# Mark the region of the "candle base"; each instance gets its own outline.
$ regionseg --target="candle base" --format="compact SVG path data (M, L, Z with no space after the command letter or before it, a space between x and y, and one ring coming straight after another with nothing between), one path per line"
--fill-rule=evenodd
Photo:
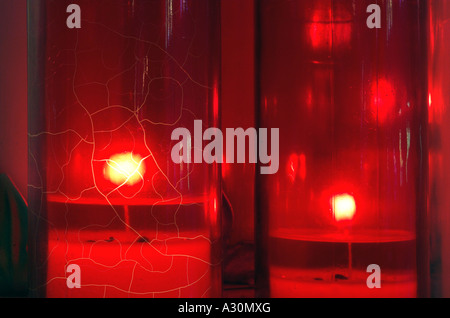
M208 228L205 224L204 215L205 206L203 202L191 202L185 205L179 204L139 205L124 207L120 205L99 205L86 200L73 203L65 203L55 200L48 203L48 240L46 261L41 266L46 278L44 285L39 287L44 293L45 297L54 298L68 297L72 298L133 297L170 297L197 298L214 296L216 285L213 278L217 267L210 253L215 243L210 240ZM77 283L70 265L77 265L80 270L79 289L70 283Z
M274 232L270 239L270 291L272 297L295 298L332 298L399 297L404 298L417 296L415 261L415 241L408 231L366 231L362 233L339 233L285 230ZM381 288L370 288L366 282L373 271L367 272L367 267L372 264L380 265L380 280Z
M165 297L191 297L196 298L210 296L209 291L211 284L210 242L203 237L192 238L194 233L184 233L187 238L174 238L161 241L156 240L147 242L138 239L133 241L120 241L120 233L113 233L114 237L100 241L83 242L50 240L48 246L49 253L48 260L46 292L46 297L53 298L87 298L113 298L146 297L152 298ZM80 266L80 288L68 288L67 279L71 273L65 271L71 263Z
M350 279L333 269L307 270L290 269L278 267L272 267L270 281L271 297L278 298L413 298L417 296L417 285L410 275L402 273L382 273L382 279L381 288L369 288L366 283L366 279L371 274L364 271L352 271L352 278ZM320 278L326 276L327 280Z

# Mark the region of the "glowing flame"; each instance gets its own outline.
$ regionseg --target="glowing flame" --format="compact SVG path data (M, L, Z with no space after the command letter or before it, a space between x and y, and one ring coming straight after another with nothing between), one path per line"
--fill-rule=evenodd
M122 184L133 185L137 183L141 180L143 180L143 173L145 172L145 168L141 156L130 153L122 153L114 155L106 162L106 166L104 172L105 177L115 184L120 185Z
M348 194L340 194L332 197L331 202L332 212L336 221L340 221L349 220L353 219L356 211L356 206L355 202L354 197Z

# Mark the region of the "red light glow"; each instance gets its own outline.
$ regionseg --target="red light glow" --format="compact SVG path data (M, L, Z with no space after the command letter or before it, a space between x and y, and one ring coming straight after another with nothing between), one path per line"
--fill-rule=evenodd
M303 153L299 155L295 154L291 154L288 160L287 170L287 174L292 183L296 181L297 177L299 177L301 181L305 181L306 175L306 157Z
M381 79L372 83L371 92L371 98L372 110L375 116L380 123L385 122L388 117L393 115L393 113L396 101L396 95L395 90L393 86L390 82L385 79Z
M332 213L336 221L352 220L355 214L356 210L356 204L353 196L346 194L340 194L332 197L331 200Z
M104 171L105 177L113 183L119 185L126 184L131 186L143 180L143 176L145 169L142 158L138 155L134 154L127 152L129 153L124 153L113 155L110 159L106 161L106 165Z
M330 7L326 9L320 9L316 10L312 17L311 23L307 26L307 30L311 46L315 49L324 49L343 46L348 46L351 40L352 31L351 20L351 15L345 8L338 8L333 12Z

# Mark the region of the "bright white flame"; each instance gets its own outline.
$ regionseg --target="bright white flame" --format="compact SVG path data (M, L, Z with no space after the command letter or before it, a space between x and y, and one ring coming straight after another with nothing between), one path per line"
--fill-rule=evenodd
M353 219L356 211L356 204L353 196L346 194L340 194L332 197L331 202L332 212L336 221L340 221L349 220Z
M133 185L137 183L143 179L143 174L145 170L144 164L142 163L142 159L139 155L135 155L131 153L123 153L114 155L106 162L106 166L104 172L105 177L115 184L120 185L125 183L128 185Z

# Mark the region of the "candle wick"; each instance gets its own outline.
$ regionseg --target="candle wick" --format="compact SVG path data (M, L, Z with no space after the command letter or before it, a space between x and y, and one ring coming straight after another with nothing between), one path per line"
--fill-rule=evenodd
M130 222L129 209L128 205L124 205L123 208L124 206L124 213L125 225L127 233L129 230L130 232Z
M348 244L348 257L349 273L349 278L351 277L352 271L352 249L351 242L349 239Z

